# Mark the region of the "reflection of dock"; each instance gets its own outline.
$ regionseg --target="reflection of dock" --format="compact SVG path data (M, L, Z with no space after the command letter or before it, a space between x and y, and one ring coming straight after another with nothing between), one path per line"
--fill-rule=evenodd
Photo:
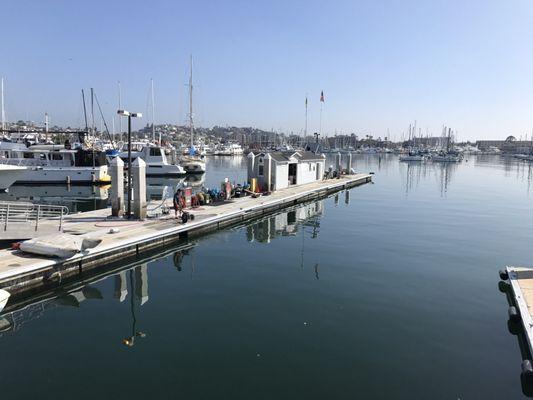
M335 179L316 182L305 185L290 187L259 198L247 197L236 198L226 202L201 207L190 212L196 217L186 224L177 223L172 215L140 221L116 220L108 220L111 210L107 209L78 214L65 218L64 231L78 234L82 236L99 238L103 240L97 247L83 251L68 259L58 259L37 257L17 251L0 250L0 287L15 295L29 290L57 284L55 280L79 276L95 267L103 267L113 261L123 260L129 257L136 257L152 249L168 246L184 238L194 235L198 235L268 215L298 204L317 200L339 191L372 181L371 174L357 174ZM119 230L112 231L111 227Z
M44 316L48 311L61 307L72 307L79 308L87 300L100 300L104 298L113 298L120 302L124 302L130 295L137 305L141 306L149 300L148 283L148 263L164 257L173 256L175 261L178 255L187 254L188 250L194 247L194 243L186 243L144 258L131 263L111 265L104 270L94 270L84 275L84 278L65 282L58 288L52 289L32 297L21 298L9 303L0 316L0 338L3 332L14 332L19 330L28 323ZM108 278L114 279L113 292L109 294L103 293L94 285Z
M268 243L278 236L291 236L296 235L299 227L308 223L317 228L319 224L318 219L323 214L324 208L324 202L320 201L299 207L293 210L275 215L261 220L256 223L247 226L247 241L256 241L264 243Z

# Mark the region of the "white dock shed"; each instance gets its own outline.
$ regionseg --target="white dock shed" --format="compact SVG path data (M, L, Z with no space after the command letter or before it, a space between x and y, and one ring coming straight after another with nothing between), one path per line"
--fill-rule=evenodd
M256 178L260 191L273 191L286 188L292 185L300 185L322 180L325 169L325 155L321 154L316 154L309 151L291 151L287 152L273 152L249 153L248 158L248 181L251 182L252 178Z

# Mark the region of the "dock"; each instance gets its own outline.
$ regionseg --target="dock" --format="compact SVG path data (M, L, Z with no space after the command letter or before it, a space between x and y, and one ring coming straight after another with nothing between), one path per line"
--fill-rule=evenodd
M529 268L508 266L505 270L500 271L499 275L501 280L499 284L500 291L506 294L509 305L508 312L508 328L510 333L517 336L521 354L523 359L522 364L521 380L524 392L528 395L533 395L533 286L533 269Z
M202 206L189 211L195 218L184 224L174 218L174 211L143 220L131 220L111 217L111 208L65 216L63 223L63 232L87 237L103 239L96 248L88 249L67 259L41 257L16 250L0 250L0 288L6 290L14 297L24 296L55 287L70 280L83 278L86 273L103 268L117 262L124 262L167 247L189 238L202 235L221 229L251 221L296 205L324 198L337 192L355 187L372 181L372 175L360 173L291 187L276 191L267 196L254 197L248 196ZM150 203L149 208L157 205Z

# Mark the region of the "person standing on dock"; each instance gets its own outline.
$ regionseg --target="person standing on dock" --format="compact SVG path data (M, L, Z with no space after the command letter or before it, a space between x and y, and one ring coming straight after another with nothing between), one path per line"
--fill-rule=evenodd
M177 188L173 197L173 204L175 212L175 218L178 218L178 211L181 218L182 212L181 189L178 188L178 190Z

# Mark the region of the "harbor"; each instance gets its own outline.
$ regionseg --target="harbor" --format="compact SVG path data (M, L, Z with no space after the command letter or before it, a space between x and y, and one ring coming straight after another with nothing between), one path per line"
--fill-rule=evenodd
M533 98L532 5L527 2L374 2L365 0L241 2L104 1L54 2L8 0L2 1L2 56L0 63L0 340L2 396L10 400L71 399L219 399L340 400L349 398L410 400L533 399Z

